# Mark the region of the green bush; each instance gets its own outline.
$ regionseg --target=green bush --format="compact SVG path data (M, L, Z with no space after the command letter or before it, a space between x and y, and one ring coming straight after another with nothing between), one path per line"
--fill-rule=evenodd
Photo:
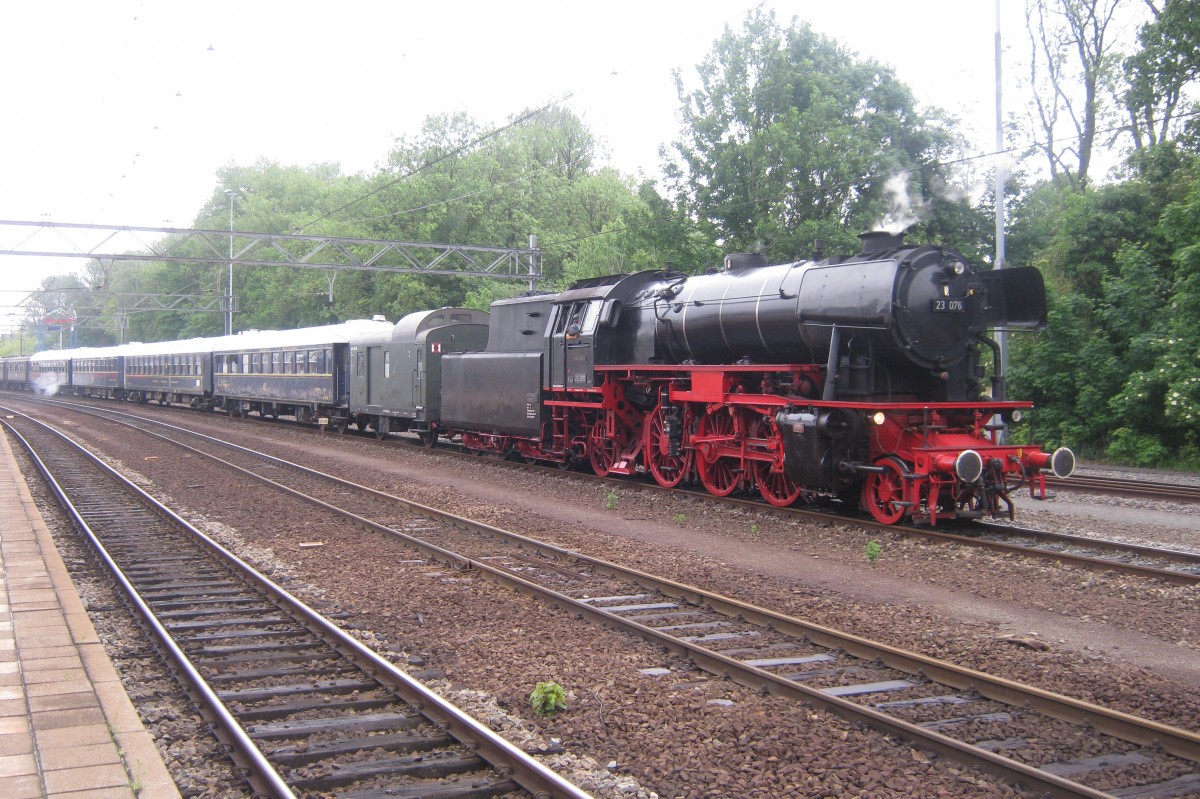
M1146 467L1160 464L1169 456L1169 450L1155 437L1122 427L1114 431L1106 451L1107 458L1114 462Z
M547 682L539 682L530 695L530 699L533 710L537 715L545 717L550 716L567 709L564 690L557 682L549 681Z
M882 553L882 545L876 540L871 540L866 543L865 548L865 555L869 563L874 563Z

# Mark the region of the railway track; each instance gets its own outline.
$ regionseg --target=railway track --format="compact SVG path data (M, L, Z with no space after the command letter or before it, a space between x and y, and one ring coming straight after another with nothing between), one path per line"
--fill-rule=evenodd
M1077 474L1064 481L1048 476L1047 485L1057 490L1098 494L1106 496L1118 496L1190 503L1200 503L1200 485L1195 485L1135 480L1095 475Z
M980 548L1094 570L1158 579L1176 585L1200 585L1200 552L1145 545L1090 536L1073 535L986 521L945 524L935 529L926 526L884 525L869 518L811 507L774 507L754 498L714 497L701 490L694 493L708 501L740 506L753 511L794 518L827 521L832 517L842 522L937 543ZM635 482L625 478L594 478L619 488L647 491L688 491L686 488L666 489L652 482ZM78 401L36 400L21 394L22 399L32 402L48 402L84 412L87 408L97 412L124 413L115 409L94 405L81 405ZM510 468L534 471L552 478L562 473L557 468L514 462L504 462ZM448 455L472 459L476 457L446 449ZM131 414L122 415L158 424L167 424ZM1108 481L1115 487L1128 485L1127 481L1117 479ZM571 473L575 477L588 477L581 473Z
M431 799L531 796L582 799L588 796L391 664L221 547L70 439L27 416L14 415L2 422L16 434L80 530L88 538L177 675L191 699L245 774L256 795L276 797L344 796L359 799L396 796Z
M370 530L400 538L427 558L453 565L462 574L479 575L555 604L569 613L643 637L685 657L697 667L774 696L821 706L839 715L914 742L925 749L996 774L1037 795L1058 797L1175 796L1200 791L1200 735L911 653L552 546L408 502L362 486L181 429L167 436L205 442L191 451L238 461L229 465ZM371 518L395 518L396 506L425 514L430 521L380 524Z

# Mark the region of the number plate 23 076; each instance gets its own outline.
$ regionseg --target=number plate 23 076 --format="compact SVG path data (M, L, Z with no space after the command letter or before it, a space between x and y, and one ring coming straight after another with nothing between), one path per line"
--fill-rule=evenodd
M931 301L931 310L935 313L961 313L965 311L965 300L952 298L936 298Z

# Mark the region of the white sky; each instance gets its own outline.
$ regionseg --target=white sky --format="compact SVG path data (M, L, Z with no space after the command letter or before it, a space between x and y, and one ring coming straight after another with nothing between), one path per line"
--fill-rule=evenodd
M694 88L694 69L727 25L739 30L748 10L759 3L746 0L609 0L605 3L541 0L356 1L154 0L0 0L0 219L187 227L215 187L218 167L267 159L286 164L340 163L343 173L372 172L398 136L414 134L428 115L464 110L484 126L503 124L510 115L573 92L568 104L607 146L612 164L628 174L658 175L658 148L679 135L672 70L680 67ZM993 149L995 0L764 0L784 26L795 16L867 57L892 65L923 104L940 106L962 117L979 152ZM86 261L0 257L0 333L8 327L13 304L47 275L80 269ZM1021 0L1003 0L1006 86L1015 87L1027 47ZM0 231L0 248L17 246L13 234ZM1006 90L1006 112L1015 110L1016 88Z

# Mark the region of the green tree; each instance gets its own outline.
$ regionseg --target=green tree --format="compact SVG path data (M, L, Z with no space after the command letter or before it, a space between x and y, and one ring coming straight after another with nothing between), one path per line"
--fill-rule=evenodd
M681 74L675 74L684 128L665 170L670 185L712 240L722 242L726 251L768 249L776 259L807 253L817 237L843 249L855 246L853 234L869 227L889 209L886 182L899 176L902 188L922 202L941 203L932 184L946 179L936 164L954 142L946 130L928 122L916 109L912 93L885 68L872 61L858 61L847 48L795 21L787 29L778 25L773 14L755 10L749 14L740 33L727 29L698 68L699 87L687 92Z
M1121 58L1114 45L1117 10L1129 0L1027 0L1026 21L1030 44L1030 121L1038 136L1036 147L1045 156L1053 180L1077 189L1088 184L1096 138L1101 122L1115 118L1118 70Z
M1019 247L1044 271L1052 288L1049 330L1032 341L1015 341L1011 382L1014 394L1037 402L1037 433L1063 438L1090 454L1143 464L1195 460L1200 402L1200 371L1197 361L1200 345L1200 293L1192 283L1193 243L1200 239L1200 193L1194 164L1169 143L1137 152L1134 173L1124 181L1074 190L1048 182L1028 193L1016 213Z
M1140 50L1124 60L1124 71L1128 87L1124 99L1135 147L1140 150L1171 140L1178 133L1180 105L1185 102L1186 91L1200 76L1200 17L1195 0L1164 0L1161 7L1151 2L1146 3L1155 17L1139 31Z

